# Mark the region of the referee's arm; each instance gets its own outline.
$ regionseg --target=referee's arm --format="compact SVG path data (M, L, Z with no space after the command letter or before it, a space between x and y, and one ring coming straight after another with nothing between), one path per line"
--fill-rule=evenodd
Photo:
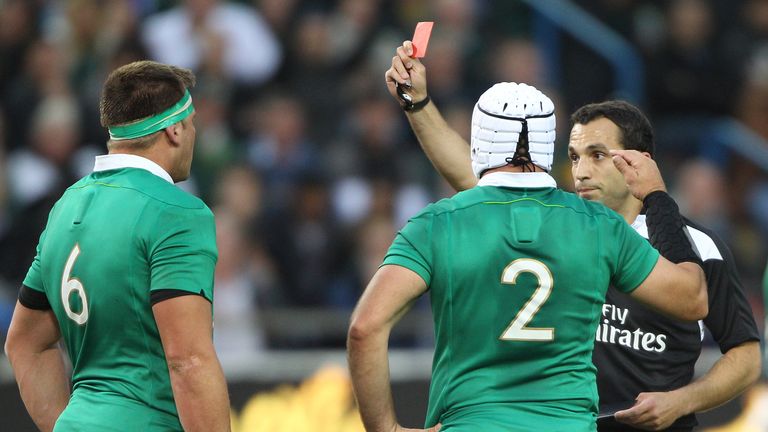
M667 392L649 392L639 394L637 406L623 413L617 413L617 418L633 426L654 430L663 429L673 424L678 418L692 413L705 411L718 407L739 395L759 378L761 365L759 334L730 252L725 244L711 233L707 233L714 241L722 255L722 259L712 259L704 262L709 294L710 313L704 322L724 353L706 374L683 387Z
M473 188L479 180L473 173L470 156L470 146L462 136L450 127L433 102L428 102L423 108L412 111L406 111L406 116L425 154L439 173L457 191ZM393 58L391 66L385 73L385 79L387 87L391 95L395 100L400 101L397 91L397 86L409 83L404 92L413 98L414 102L423 101L428 97L427 88L426 67L417 59L411 57L413 50L411 41L406 41L396 49L396 54Z
M740 394L759 378L761 362L760 355L760 345L758 341L749 341L730 349L721 357L705 375L690 384L672 392L678 397L685 401L686 406L681 415L696 412L706 411L717 407L727 402Z
M673 397L680 401L678 412L679 416L713 409L738 396L759 378L761 370L761 356L758 330L730 250L714 233L707 233L712 239L723 258L706 260L704 264L709 294L710 312L704 323L724 353L707 373L687 385L671 392Z
M703 377L685 386L669 392L645 392L638 395L634 406L627 410L615 413L616 420L634 427L649 430L664 430L673 424L678 418L691 413L705 411L722 405L742 392L758 378L760 369L760 350L758 341L749 341L732 348L723 355Z

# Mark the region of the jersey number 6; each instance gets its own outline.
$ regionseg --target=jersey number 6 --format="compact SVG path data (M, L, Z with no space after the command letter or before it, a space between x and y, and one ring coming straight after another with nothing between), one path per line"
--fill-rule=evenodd
M68 317L79 325L83 325L87 322L89 313L87 298L83 284L76 278L70 278L70 274L73 266L80 252L79 244L76 244L72 250L68 258L62 275L61 290L61 298L64 309ZM70 294L75 291L80 299L81 309L79 313L74 312L70 304Z
M516 316L500 337L501 340L532 341L542 341L546 342L554 340L554 328L530 328L526 326L547 300L551 292L553 284L553 277L547 266L539 261L527 258L523 258L511 262L502 273L501 283L515 285L518 275L525 272L532 273L536 278L538 283L536 291L522 309L518 312Z

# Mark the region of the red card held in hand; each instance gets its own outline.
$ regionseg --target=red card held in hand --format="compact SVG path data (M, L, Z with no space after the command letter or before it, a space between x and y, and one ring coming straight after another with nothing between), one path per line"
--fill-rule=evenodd
M426 54L429 40L434 23L435 22L420 22L417 23L412 41L413 45L413 53L412 57L417 58L423 58Z

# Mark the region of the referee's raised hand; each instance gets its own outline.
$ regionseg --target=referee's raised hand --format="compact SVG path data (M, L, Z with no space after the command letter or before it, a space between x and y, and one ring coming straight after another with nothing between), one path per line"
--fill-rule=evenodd
M390 94L402 105L406 104L397 93L397 86L400 85L402 90L411 97L411 101L421 101L427 97L427 90L426 69L419 59L412 57L413 53L413 46L411 40L405 40L402 45L397 48L395 57L393 55L391 67L385 72L385 81Z
M650 156L635 150L610 150L614 165L623 175L629 189L633 196L642 201L647 196L653 192L658 191L667 191L656 162Z

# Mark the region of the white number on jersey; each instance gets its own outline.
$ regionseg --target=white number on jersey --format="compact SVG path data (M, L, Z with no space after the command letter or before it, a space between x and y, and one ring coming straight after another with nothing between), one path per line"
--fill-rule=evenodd
M542 263L533 259L523 258L512 262L505 268L501 279L502 283L514 285L518 276L525 272L532 273L538 281L537 289L529 300L516 316L500 337L501 340L534 341L554 341L554 328L530 328L526 326L547 300L551 292L553 284L553 278L550 270Z
M79 245L76 244L72 250L68 258L62 275L61 290L61 297L64 309L68 317L81 326L87 322L89 313L86 293L83 284L76 278L70 278L70 274L73 266L80 252ZM69 300L70 295L74 290L81 300L82 308L79 313L75 313L72 309Z

